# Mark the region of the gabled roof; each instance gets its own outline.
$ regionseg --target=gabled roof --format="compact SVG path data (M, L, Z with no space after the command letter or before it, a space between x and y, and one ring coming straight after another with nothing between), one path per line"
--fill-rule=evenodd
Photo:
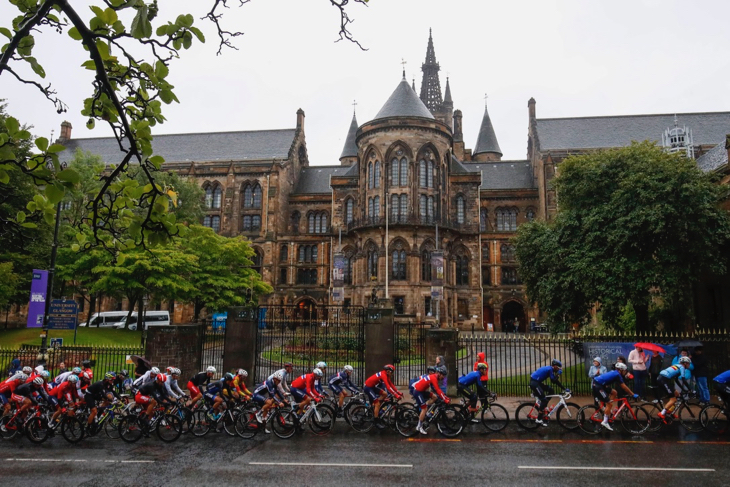
M473 153L474 155L482 153L497 153L502 155L488 111L486 104L483 118L478 136L476 145Z
M160 135L154 136L153 147L155 153L164 157L166 162L205 162L287 159L294 140L296 129L272 130L203 133ZM65 143L66 149L60 155L60 161L66 162L72 159L77 148L101 156L104 162L111 164L120 163L124 154L120 151L115 139L110 137L101 138L71 139Z
M462 167L471 172L481 172L481 189L493 190L516 189L531 189L535 188L532 167L529 161L523 160L517 161L504 161L492 163L462 163Z
M705 172L711 172L724 166L728 165L728 149L725 148L725 143L721 143L716 146L696 160L698 167Z
M357 156L358 150L356 143L356 137L358 126L355 113L353 111L353 117L351 123L342 152L340 158Z
M633 141L661 141L662 135L667 128L674 127L675 114L660 114L656 115L640 115L537 119L537 129L541 150L582 149L608 148L628 146ZM713 112L711 113L694 113L676 114L678 123L691 129L695 145L714 145L724 142L726 133L730 133L730 112Z
M359 174L359 163L356 161L343 175L343 176L352 177L357 177Z
M343 176L352 168L347 166L309 166L301 169L298 183L292 194L331 194L332 192L330 185L330 176Z
M392 117L415 117L431 119L435 118L430 111L424 104L412 88L403 76L403 78L386 102L374 118L375 120Z

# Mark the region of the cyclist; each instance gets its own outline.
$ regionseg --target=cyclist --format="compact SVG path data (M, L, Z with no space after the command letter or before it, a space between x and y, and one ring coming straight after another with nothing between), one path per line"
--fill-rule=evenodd
M95 432L92 426L96 417L98 412L97 403L101 402L101 408L108 407L110 401L114 400L114 381L116 377L115 372L107 372L102 380L91 384L87 387L83 398L90 412L87 422L87 426L93 435Z
M690 389L688 381L691 376L689 371L691 366L691 359L687 356L681 356L678 361L678 364L673 365L661 371L658 378L659 383L665 399L670 398L665 402L664 407L658 416L664 421L667 410L672 409L681 392L688 393ZM679 386L679 390L675 390L675 384Z
M113 385L115 392L115 396L119 397L126 392L127 388L126 386L127 384L131 387L132 382L128 375L128 371L125 369L123 369L117 372L114 380Z
M488 365L485 363L478 363L475 370L459 378L457 384L457 392L469 400L469 411L474 412L478 411L477 404L478 399L484 400L487 396L491 394L489 390L484 387L485 383L482 379L487 373L488 369ZM476 386L477 392L475 393L471 386Z
M167 393L173 399L177 400L186 396L183 390L179 386L178 382L181 372L179 368L173 367L168 367L167 370L169 374L166 381L164 382Z
M390 392L398 401L402 398L402 394L396 389L392 382L392 377L396 368L390 364L386 364L383 369L370 377L366 380L363 390L373 402L374 412L374 417L377 423L380 421L379 416L381 401L385 399Z
M233 387L235 391L239 396L241 398L246 401L250 400L253 394L252 392L248 390L245 384L245 380L248 376L248 372L243 369L238 369L235 377L234 378Z
M15 373L15 374L1 383L0 384L0 402L3 406L3 415L8 414L11 410L11 399L13 394L17 387L25 383L28 377L26 374L21 371Z
M288 377L292 375L293 369L293 364L289 362L284 364L284 368L278 370L269 376L266 380L273 380L274 376L280 372L282 377L277 387L282 397L284 397L288 394L290 394L290 388L287 382Z
M191 397L191 401L187 405L187 407L191 407L204 396L203 395L199 388L204 385L209 384L211 379L216 372L215 367L209 366L205 372L201 372L192 377L186 385Z
M54 380L54 385L57 386L64 382L68 380L68 378L72 375L79 377L82 372L81 368L75 366L72 370L59 374Z
M154 409L159 404L170 403L164 385L167 378L164 374L157 374L155 380L144 384L137 392L134 399L135 403L142 407L146 406L148 408L140 413L140 418L149 426L149 421L153 416Z
M45 371L44 370L44 366L40 365L34 368L26 382L31 382L37 377L41 376L41 372Z
M321 395L326 396L327 394L323 388L322 382L319 378L315 378L315 388L317 392ZM321 361L316 364L315 368L319 368L325 378L326 374L327 365L325 361Z
M72 375L64 382L56 386L49 392L49 396L54 398L56 402L56 410L53 415L50 426L54 429L57 425L56 421L62 412L64 405L69 408L73 408L80 398L76 385L79 380L78 376Z
M11 398L16 404L20 406L19 413L24 416L24 412L34 404L37 404L36 396L40 394L47 399L47 395L43 388L44 382L43 377L35 377L33 381L22 384L17 387L11 397Z
M336 374L329 379L328 384L329 389L333 392L333 395L339 397L338 407L341 411L346 394L344 389L346 389L355 395L361 391L351 382L351 376L354 370L352 366L348 365L345 365L342 371ZM341 412L337 413L341 415Z
M82 361L81 367L82 371L88 373L90 379L93 379L93 372L91 368L91 364L90 360L87 359Z
M550 378L551 383L555 384L565 390L568 391L560 382L559 377L562 373L562 363L556 359L552 359L551 365L542 367L533 372L530 377L531 378L529 386L533 394L538 400L538 416L536 423L547 427L547 423L544 420L544 410L548 403L545 396L554 394L553 388L544 384L545 379Z
M604 407L604 416L602 422L602 426L609 430L614 431L609 422L612 410L612 405L610 401L615 400L618 394L617 390L612 388L612 384L618 381L622 390L635 399L639 397L638 394L634 394L629 387L625 384L624 379L627 378L628 370L627 365L623 363L616 363L614 370L594 376L592 390L594 399L600 404L600 407Z
M715 385L715 388L723 402L725 408L730 407L730 370L728 370L715 377L713 381Z
M313 399L317 402L321 401L322 395L315 389L315 381L322 378L324 374L319 368L315 368L312 373L302 375L294 380L291 385L291 394L295 400L295 401L299 403L297 414L301 416L305 407L310 404L311 400Z
M136 379L134 380L133 385L134 389L137 390L147 383L153 382L156 378L156 376L160 374L160 370L156 367L152 367L151 369L147 371Z
M278 403L279 407L283 407L284 400L284 396L278 389L279 384L283 379L283 375L279 372L275 372L272 378L268 379L262 384L254 390L252 399L261 407L261 410L256 413L256 418L259 423L265 423L265 418L269 409L273 406L274 402L278 398Z
M436 372L421 378L413 384L414 398L416 401L416 406L420 408L419 421L417 427L418 432L425 435L427 433L422 424L425 418L428 407L427 403L431 398L430 390L433 390L442 400L448 404L450 400L440 388L439 383L443 381L448 371L445 366L436 367Z
M221 379L208 385L204 396L206 400L212 403L212 408L209 413L209 417L214 420L217 420L220 416L221 405L227 397L235 397L238 395L233 388L234 375L228 372Z

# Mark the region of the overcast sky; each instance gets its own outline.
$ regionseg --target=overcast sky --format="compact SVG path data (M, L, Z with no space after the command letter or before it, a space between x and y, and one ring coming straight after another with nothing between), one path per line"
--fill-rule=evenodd
M527 139L527 102L531 96L537 100L537 118L719 111L730 111L729 1L619 0L608 1L370 0L368 7L350 4L351 30L367 51L345 41L336 43L339 20L338 11L325 0L252 0L249 4L226 11L223 21L228 29L246 32L234 41L239 50L228 50L216 57L217 40L208 23L196 20L206 33L207 43L183 52L182 58L172 63L170 79L181 103L163 108L168 121L155 129L158 134L293 128L298 107L306 112L305 132L312 165L337 165L352 115L354 99L359 125L373 118L400 81L403 58L408 80L415 78L420 93L421 65L425 58L429 28L433 29L436 57L441 66L442 90L449 75L455 108L462 109L466 147L474 147L484 108L484 94L489 93L488 108L505 159L525 159ZM60 124L65 119L73 124L73 138L111 136L110 130L101 124L89 132L79 112L83 98L91 94L90 72L78 67L86 59L82 47L64 35L47 32L36 36L36 56L70 110L58 116L49 102L6 74L0 76L0 98L7 98L9 113L34 127L33 134L58 137ZM201 18L205 0L159 0L163 17L187 11ZM7 27L15 13L5 1L0 4L0 25Z

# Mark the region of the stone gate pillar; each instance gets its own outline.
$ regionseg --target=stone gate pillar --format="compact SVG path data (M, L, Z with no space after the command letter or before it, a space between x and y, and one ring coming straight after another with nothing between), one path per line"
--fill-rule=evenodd
M369 377L382 369L383 365L394 363L394 353L393 340L394 332L393 311L392 307L388 308L377 308L374 307L365 309L365 378Z
M443 328L439 329L426 329L426 364L424 368L428 365L434 365L436 362L436 357L440 355L444 357L448 372L447 382L448 386L448 395L452 396L456 395L456 385L459 374L457 368L456 354L458 350L458 330L455 328Z
M245 307L230 307L227 312L226 330L224 346L223 367L225 371L240 368L245 369L249 374L246 382L247 386L252 387L256 376L256 346L258 321L257 316L258 309Z

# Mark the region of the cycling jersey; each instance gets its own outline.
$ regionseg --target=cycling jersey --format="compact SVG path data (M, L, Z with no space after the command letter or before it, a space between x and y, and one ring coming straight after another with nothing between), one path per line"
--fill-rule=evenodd
M726 384L730 383L730 370L729 370L720 374L713 379L713 381L722 384Z
M227 381L223 379L214 383L208 386L206 393L209 399L214 398L215 395L220 395L223 397L228 398L232 397L232 394L235 390L233 384L233 380Z
M164 383L168 395L174 399L178 399L185 395L178 385L178 381L174 379L170 375Z
M155 380L156 376L151 375L151 371L147 371L146 373L134 380L133 385L136 389L140 389L143 385L147 384Z
M167 401L168 397L165 388L161 384L156 381L153 381L142 386L135 395L135 401L137 404L144 405L148 404L151 398L155 399L158 403Z
M70 382L66 381L51 389L50 394L60 400L64 400L68 402L74 402L79 399L78 390L75 385Z
M625 384L624 378L617 370L613 370L603 374L594 377L594 383L601 387L605 387L609 386L618 380L621 384Z
M17 377L17 373L16 376L10 378L0 383L0 393L4 393L8 391L12 393L18 386L24 383L21 377Z
M480 371L476 370L469 373L459 378L457 384L457 389L463 389L471 387L472 385L476 386L478 393L483 396L485 396L490 393L484 386L484 380L482 375Z
M531 379L541 382L545 381L548 378L550 378L552 382L560 384L558 376L562 374L562 370L559 369L557 373L554 371L552 366L545 366L538 369L530 375Z
M660 372L660 376L669 379L681 379L686 378L686 373L685 375L684 367L680 365L673 365L665 369Z
M385 371L381 371L368 378L365 382L365 386L369 388L375 388L381 385L385 386L385 389L396 397L402 396L392 383L389 378Z
M298 401L297 395L303 395L315 398L321 397L321 394L315 389L315 376L313 372L309 374L304 374L292 381L291 387L292 393Z
M283 403L283 394L280 394L277 386L272 379L268 379L265 381L255 389L252 398L255 402L262 406L265 403L267 395L274 399L277 395Z
M438 382L438 374L434 373L426 376L423 376L417 381L413 384L413 389L421 393L424 393L428 391L429 387L443 400L446 400L447 398L443 391L440 388Z
M193 376L188 382L187 387L193 397L202 393L199 388L203 385L206 385L210 383L211 377L209 377L207 372L203 371Z
M241 395L252 396L252 394L247 388L242 377L237 375L233 381L233 389Z
M68 371L60 374L54 379L54 384L58 385L62 383L67 381L68 377L74 373L72 371Z
M286 369L280 369L269 376L266 380L273 380L277 373L282 373L282 379L279 384L278 388L282 395L290 392L290 388L287 383L288 375Z
M18 386L15 390L11 397L14 401L18 402L22 402L25 397L31 400L33 404L37 404L36 396L40 394L47 399L47 396L44 390L32 383L26 383Z
M359 393L359 389L352 383L350 375L345 371L341 371L330 378L328 382L328 386L334 393L339 394L341 393L343 387L354 393Z
M96 402L105 400L108 394L114 394L113 385L105 381L97 381L97 382L90 384L85 391L84 400L90 409L96 407Z

